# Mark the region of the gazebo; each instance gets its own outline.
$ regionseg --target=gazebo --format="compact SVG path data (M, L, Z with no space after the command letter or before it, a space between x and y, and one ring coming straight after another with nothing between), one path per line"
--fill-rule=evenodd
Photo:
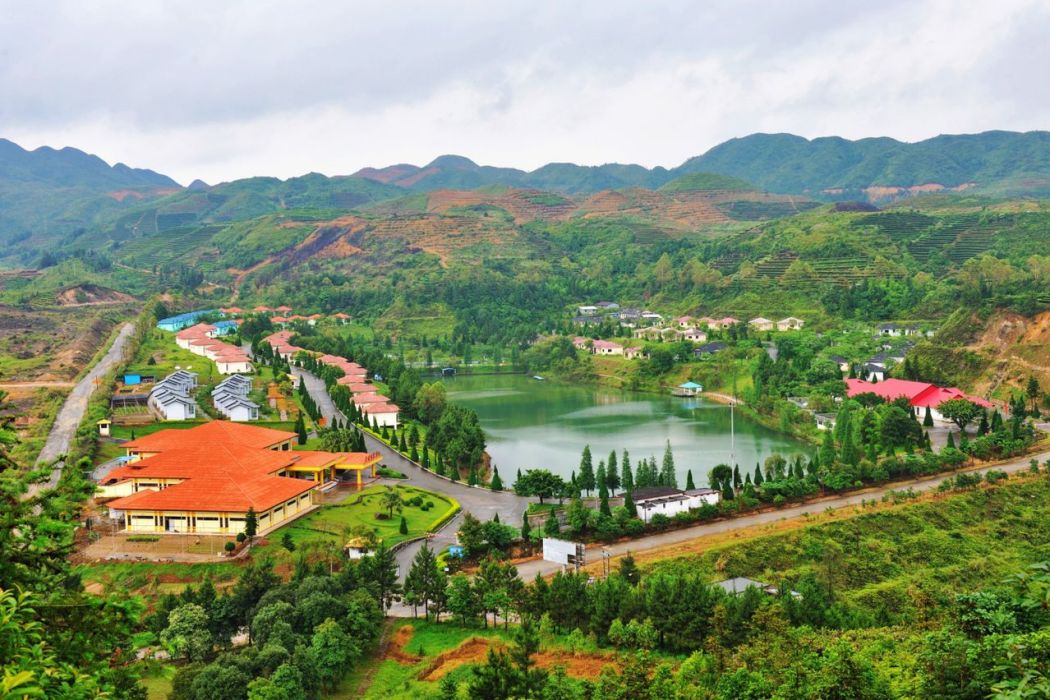
M675 396L692 397L696 396L698 393L703 391L703 386L697 383L690 381L684 383L679 385L673 393Z

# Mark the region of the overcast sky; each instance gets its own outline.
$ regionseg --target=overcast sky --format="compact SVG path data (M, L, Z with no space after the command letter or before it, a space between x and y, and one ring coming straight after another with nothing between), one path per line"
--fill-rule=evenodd
M161 171L184 183L198 177L212 183L251 175L348 174L364 166L426 162L446 152L465 155L480 163L532 169L550 161L674 166L726 139L758 131L858 137L888 135L904 140L991 129L1029 130L1050 128L1050 2L952 0L648 2L507 2L267 2L263 0L41 2L6 2L0 16L0 135L27 147L72 145L112 161Z

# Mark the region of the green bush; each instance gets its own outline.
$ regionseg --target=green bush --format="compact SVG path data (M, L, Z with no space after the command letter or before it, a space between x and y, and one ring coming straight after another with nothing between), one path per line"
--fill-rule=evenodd
M239 544L245 541L247 537L245 533L241 532L236 534L236 540Z
M227 541L224 546L225 551L228 553L232 553L236 547L236 544L232 541Z
M142 542L146 543L151 542L156 542L160 540L160 536L154 535L134 535L126 538L126 542Z

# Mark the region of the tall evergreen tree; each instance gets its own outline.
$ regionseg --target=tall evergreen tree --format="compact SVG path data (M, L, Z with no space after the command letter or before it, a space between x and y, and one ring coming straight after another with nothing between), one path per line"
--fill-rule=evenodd
M501 479L499 475L498 469L494 464L492 477L490 481L490 486L491 490L496 491L501 491L503 487Z
M677 479L676 470L671 447L669 440L668 440L665 447L659 481L660 485L672 488L677 488Z
M617 461L617 455L614 449L610 453L606 468L606 473L607 485L612 495L614 495L621 484L620 476Z
M693 476L691 469L687 471L686 482L686 490L694 490L695 486Z
M934 424L933 420L930 406L926 406L925 410L925 414L922 423L924 427L932 427Z
M295 431L297 435L297 443L300 445L305 445L307 441L307 434L305 426L305 422L301 411L297 417L295 425Z
M635 505L631 491L626 491L624 497L624 501L623 505L628 515L632 518L638 518L636 503Z
M621 486L625 492L631 492L634 488L634 479L629 454L626 448L624 449L621 464Z
M580 471L578 481L580 488L586 492L588 496L596 486L595 472L593 467L591 451L589 445L586 445L583 450L580 465Z
M553 508L549 512L548 517L544 525L544 533L546 537L556 538L560 533L560 525Z
M733 472L733 485L734 489L738 489L742 487L743 483L738 465L734 465Z
M599 461L599 465L596 474L596 487L600 495L604 491L608 496L607 478L606 469L604 461Z
M764 483L764 479L761 467L757 462L754 474L754 480L753 482L755 486L760 486Z
M836 453L835 446L831 431L825 431L822 444L819 450L820 463L827 468L832 466L836 458Z

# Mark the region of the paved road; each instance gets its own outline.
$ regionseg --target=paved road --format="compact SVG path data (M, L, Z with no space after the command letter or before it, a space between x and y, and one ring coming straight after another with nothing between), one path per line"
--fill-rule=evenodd
M86 411L88 401L95 389L95 380L100 378L110 371L122 360L124 349L134 330L133 324L129 322L124 324L109 350L100 360L73 388L59 412L36 462L37 466L44 466L57 460L69 451L76 431ZM42 487L52 488L57 484L63 466L61 462L56 462L50 478L45 485L35 485L29 490L33 492Z
M396 483L408 483L426 489L450 495L460 503L463 510L434 537L434 548L440 548L453 543L464 513L469 512L482 521L490 520L498 513L501 522L519 527L530 499L523 498L508 492L493 492L487 489L473 488L460 482L451 482L417 466L381 441L365 433L366 448L381 453L385 465L406 475L407 480L396 480ZM292 372L306 383L307 390L329 425L335 416L344 423L348 419L337 410L321 380L310 372L293 367ZM422 541L403 548L397 555L402 577L406 574L416 553L422 547Z
M872 488L771 511L714 522L644 537L627 542L610 544L605 547L613 558L630 552L635 554L678 544L707 535L731 531L792 518L800 517L805 513L856 506L865 500L878 500L889 491L912 489L916 491L926 491L936 489L947 476L943 475L913 480L880 487ZM993 469L1013 473L1027 470L1031 459L1035 458L1044 463L1050 457L1050 451L1033 455L1027 455L1009 463L959 471L983 473ZM545 575L556 573L562 566L540 560L531 560L518 565L518 572L524 580L530 581L539 573ZM602 545L590 545L587 551L587 562L600 561Z

